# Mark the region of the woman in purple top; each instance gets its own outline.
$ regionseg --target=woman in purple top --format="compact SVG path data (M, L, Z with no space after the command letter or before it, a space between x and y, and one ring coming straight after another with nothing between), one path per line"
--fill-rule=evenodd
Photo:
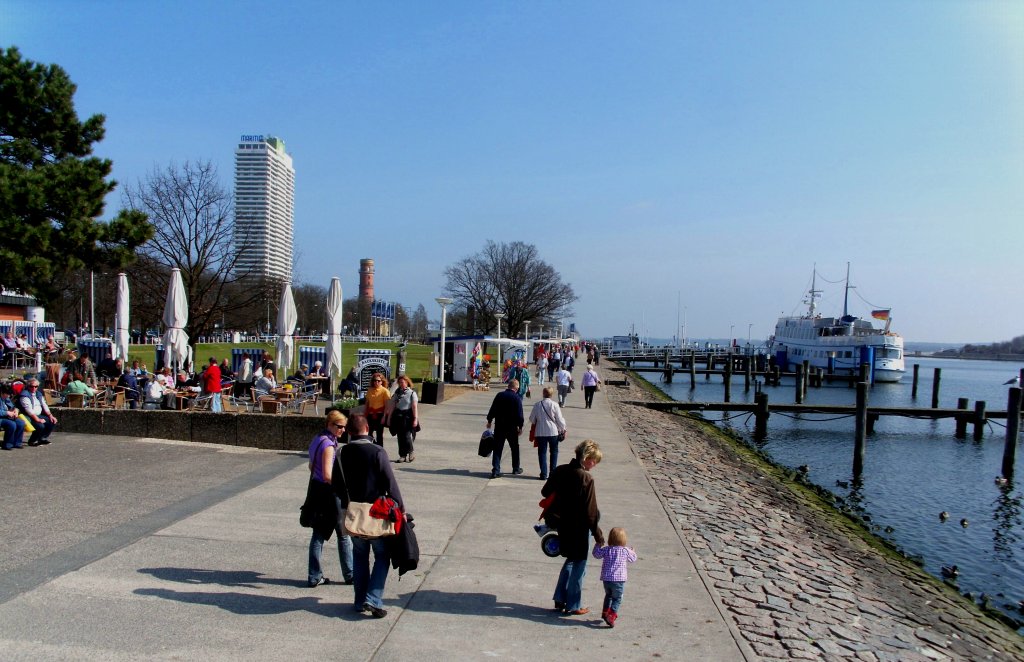
M341 523L343 508L332 487L335 459L338 447L338 439L344 434L347 419L340 411L332 410L326 415L326 428L312 440L309 449L311 479L306 503L314 509L314 523L309 547L308 568L308 581L310 588L331 582L322 574L321 561L323 544L330 539L332 533L337 533L340 565L344 583L353 584L353 572L352 541L344 532Z

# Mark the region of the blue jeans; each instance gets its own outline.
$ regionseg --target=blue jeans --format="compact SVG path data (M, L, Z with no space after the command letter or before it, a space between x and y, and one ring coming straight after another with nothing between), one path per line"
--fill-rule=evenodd
M586 573L587 557L580 559L566 559L560 572L553 598L554 602L563 603L566 611L573 611L581 609L583 581Z
M549 466L547 460L548 450L550 450L550 469L552 470L557 466L558 452L558 443L557 436L547 436L543 437L536 437L540 470L541 476L545 478L549 475Z
M323 574L321 562L322 550L325 540L313 529L309 547L308 568L308 580L311 585L318 583ZM335 529L338 542L339 559L343 581L353 581L353 547L352 540L348 535L343 535L340 527Z
M356 610L360 610L365 603L377 608L383 608L383 592L389 569L390 560L384 538L370 539L352 537L354 568L354 603ZM372 548L374 559L372 571L369 562L369 556Z
M603 611L611 610L617 614L619 610L624 589L625 581L604 581L605 595L603 605Z
M3 441L3 447L9 449L13 447L22 447L25 426L25 422L19 418L11 419L5 415L0 421L0 429L2 429L4 434Z

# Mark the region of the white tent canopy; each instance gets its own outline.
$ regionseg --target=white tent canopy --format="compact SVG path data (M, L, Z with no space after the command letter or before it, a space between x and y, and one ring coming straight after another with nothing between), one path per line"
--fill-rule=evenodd
M341 377L342 363L341 356L342 342L341 338L342 324L342 290L339 277L334 277L331 282L326 303L327 324L326 353L327 363L326 367L329 377L330 392L333 393L335 385Z
M164 356L164 363L176 372L186 366L190 356L190 348L188 344L188 335L183 331L188 321L188 304L179 268L173 268L162 320L165 327L163 338Z
M113 352L113 359L121 358L127 364L128 356L129 334L129 292L127 275L123 272L118 275L116 302L115 329Z
M294 343L293 336L297 322L297 312L292 293L291 282L287 282L282 292L277 321L277 329L278 337L276 345L278 373L277 378L279 382L286 379L291 370L291 366L294 355Z

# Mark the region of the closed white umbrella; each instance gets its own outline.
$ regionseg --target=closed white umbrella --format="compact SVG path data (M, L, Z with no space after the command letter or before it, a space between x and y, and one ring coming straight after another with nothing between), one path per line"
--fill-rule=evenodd
M127 366L128 356L129 334L129 291L126 273L120 273L118 277L116 305L113 359L121 358Z
M169 366L175 374L187 364L190 354L189 339L184 329L188 321L188 304L179 268L173 268L162 320L165 328L163 336L164 356L165 365Z
M339 277L333 277L330 286L326 303L327 325L326 354L330 393L333 394L336 380L340 379L342 367L341 355L342 343L341 337L342 325L342 290Z
M278 338L276 346L277 352L277 364L279 368L278 381L286 379L290 371L293 358L293 336L297 321L297 313L293 298L290 282L285 284L282 294L277 321L277 328Z

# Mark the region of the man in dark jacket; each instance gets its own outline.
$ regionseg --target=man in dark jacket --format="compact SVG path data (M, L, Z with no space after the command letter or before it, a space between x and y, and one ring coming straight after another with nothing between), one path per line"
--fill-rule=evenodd
M599 526L600 514L597 503L595 486L590 470L600 462L602 453L597 443L586 439L575 448L575 457L569 464L561 465L554 470L542 489L542 496L556 495L545 522L558 531L560 552L565 559L553 596L555 609L571 615L583 615L589 613L589 609L582 606L582 589L590 547L590 535L603 546L605 538Z
M524 417L521 398L518 393L519 383L517 379L510 379L506 389L495 396L487 416L487 427L489 431L494 422L494 449L492 455L492 467L491 478L501 477L501 458L505 441L508 441L511 453L514 474L522 474L523 470L520 464L520 459L518 438L521 433L524 422Z

